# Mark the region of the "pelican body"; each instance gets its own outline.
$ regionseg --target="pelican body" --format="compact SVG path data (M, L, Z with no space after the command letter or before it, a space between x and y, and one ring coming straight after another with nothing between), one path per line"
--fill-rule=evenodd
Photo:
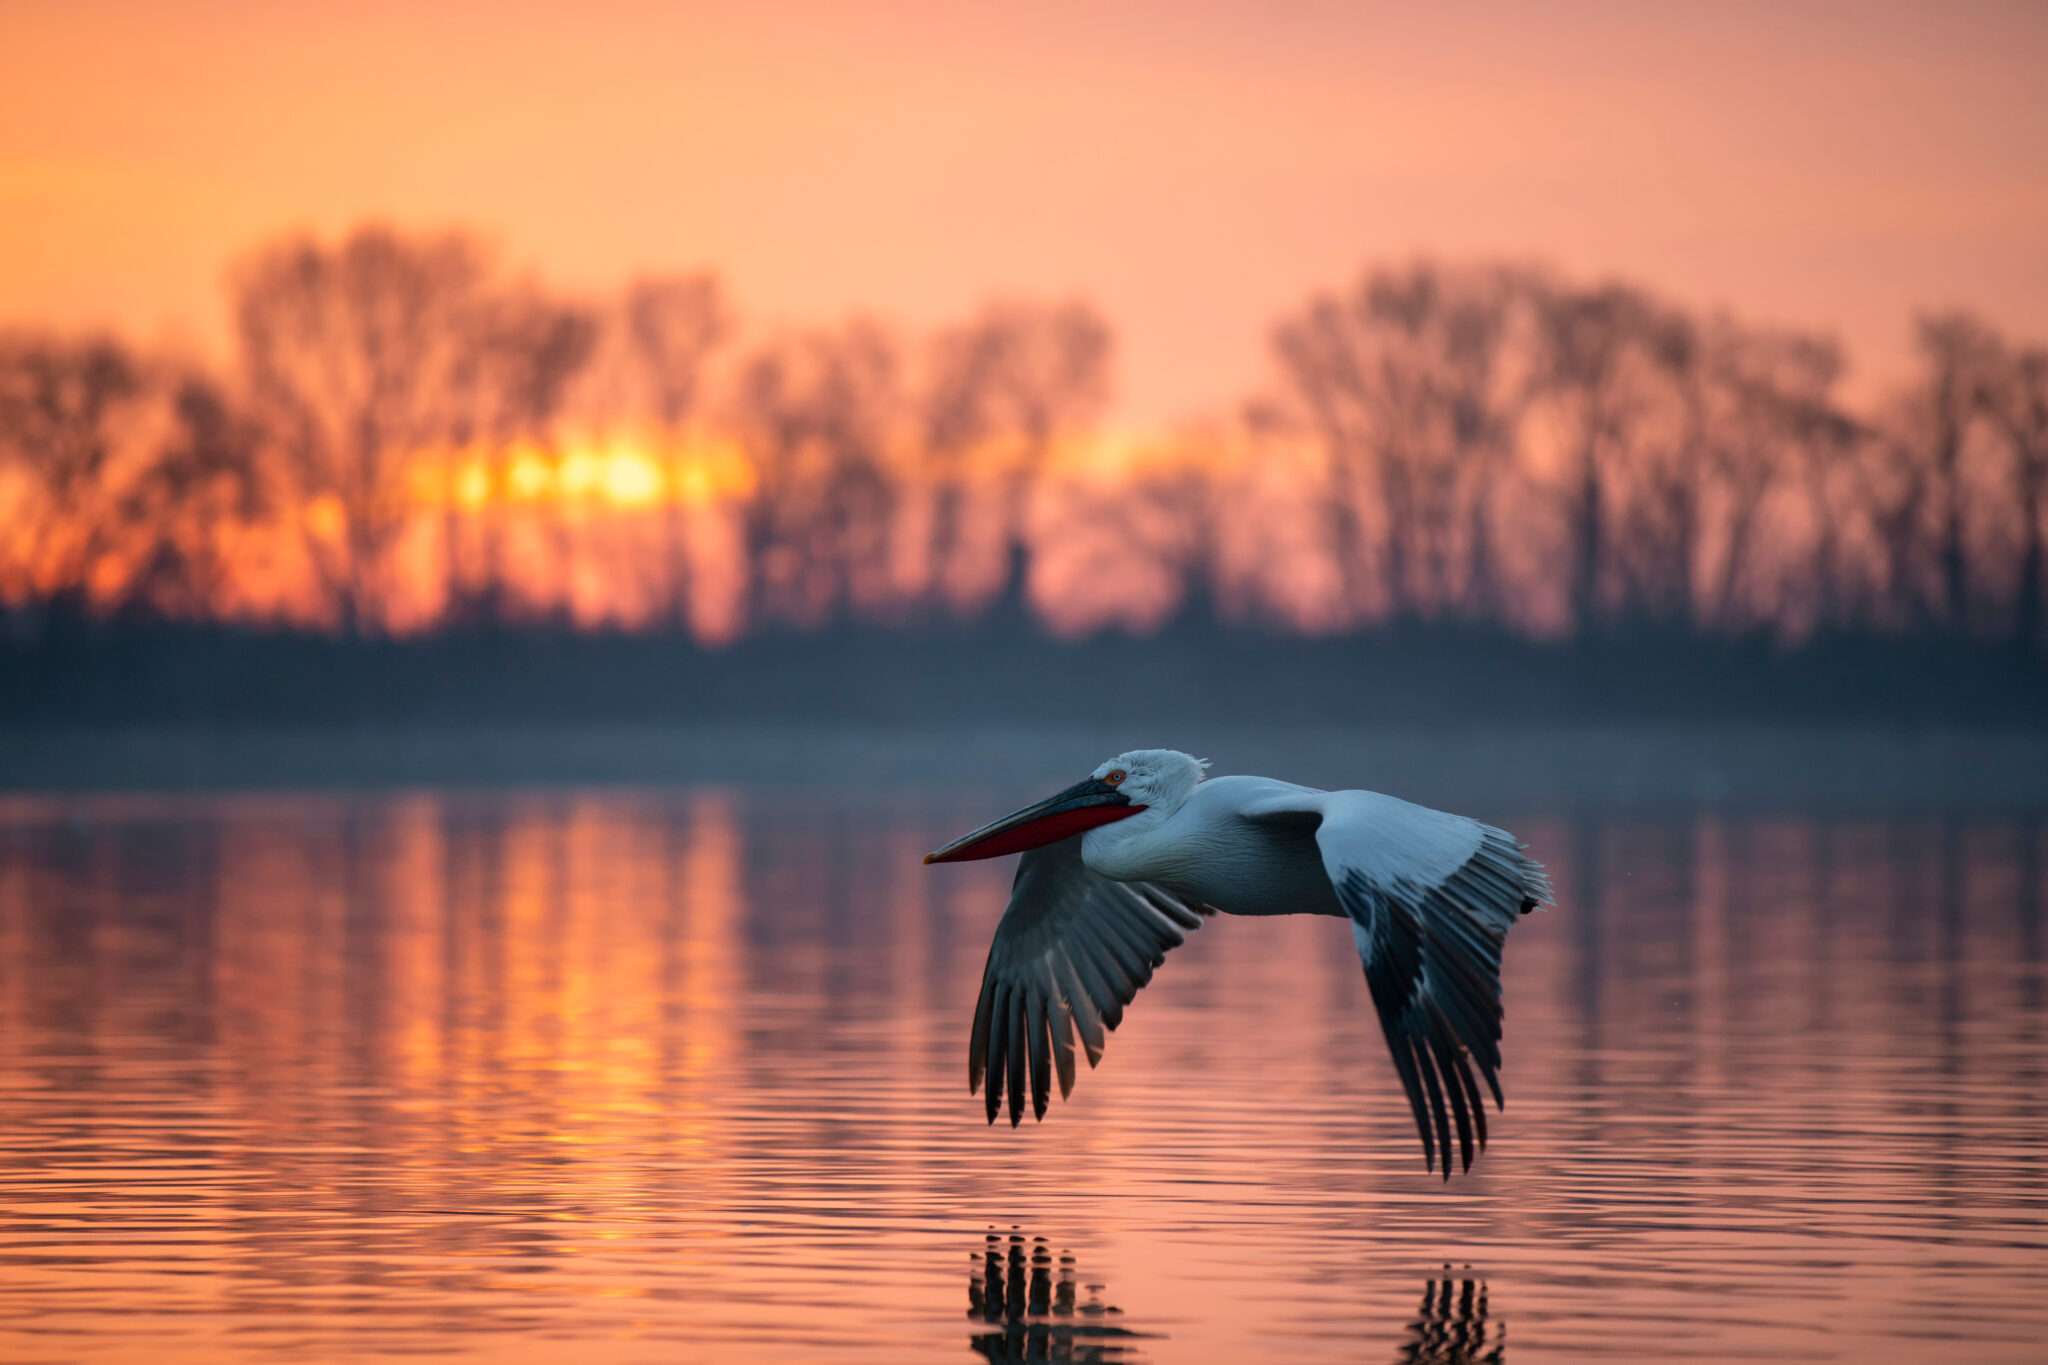
M1150 749L1122 753L1067 790L956 840L926 857L931 864L1023 853L1010 898L990 950L969 1042L970 1093L985 1086L986 1116L994 1122L1007 1090L1010 1122L1019 1124L1027 1094L1036 1119L1044 1119L1055 1072L1063 1099L1073 1086L1076 1034L1092 1068L1122 1013L1170 950L1214 913L1250 916L1314 914L1349 920L1374 1004L1417 1124L1428 1168L1450 1173L1454 1125L1463 1170L1487 1141L1485 1113L1473 1067L1500 1105L1501 953L1507 931L1520 915L1552 901L1547 876L1510 834L1474 820L1366 791L1325 791L1259 776L1205 777L1206 763L1179 751Z

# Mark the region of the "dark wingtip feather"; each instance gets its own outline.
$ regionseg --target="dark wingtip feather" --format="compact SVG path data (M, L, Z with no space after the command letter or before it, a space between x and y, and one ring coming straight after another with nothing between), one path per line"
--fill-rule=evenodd
M987 1061L991 1013L996 985L994 975L985 967L982 987L977 1001L970 1038L969 1057L970 1095L979 1091Z
M1477 1149L1483 1153L1486 1147L1488 1138L1483 1099L1471 1074L1469 1054L1460 1054L1452 1080L1462 1086L1469 1105L1470 1115L1474 1126Z
M1008 990L998 983L991 1004L990 1028L987 1033L985 1106L988 1123L993 1124L1001 1106L1007 1070L1005 1054L1005 1021L1007 1016Z
M1459 1141L1461 1171L1469 1172L1474 1154L1474 1139L1465 1093L1462 1061L1456 1051L1445 1054L1445 1043L1439 1039L1437 1063L1443 1078Z
M1028 1008L1027 1031L1029 1055L1032 1108L1035 1121L1043 1121L1049 1105L1052 1077L1045 993L1034 990L1027 993Z
M1433 1061L1425 1045L1418 1041L1415 1049L1418 1068L1428 1095L1430 1108L1443 1157L1442 1178L1447 1181L1451 1172L1451 1149L1449 1119Z
M1028 1008L1023 991L1013 987L1009 993L1009 1036L1007 1045L1008 1061L1008 1108L1010 1123L1013 1128L1020 1125L1025 1102L1027 1082L1026 1073L1028 1060L1026 1034Z
M1397 1073L1409 1100L1420 1138L1424 1147L1426 1171L1434 1171L1435 1145L1429 1122L1428 1113L1411 1046L1406 1038L1396 1041L1392 1039L1390 1049Z

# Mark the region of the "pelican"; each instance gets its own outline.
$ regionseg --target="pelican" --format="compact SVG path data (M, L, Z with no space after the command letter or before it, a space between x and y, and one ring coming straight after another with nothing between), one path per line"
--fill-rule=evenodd
M1483 1102L1470 1068L1476 1064L1498 1106L1502 1007L1499 972L1505 933L1520 915L1553 902L1548 876L1511 834L1477 821L1364 790L1326 791L1259 776L1206 776L1207 763L1177 750L1145 749L1120 754L1068 789L953 841L925 857L927 865L1023 854L985 966L969 1044L970 1094L983 1087L989 1123L995 1122L1007 1087L1010 1124L1020 1123L1027 1088L1035 1119L1043 1121L1055 1071L1063 1100L1072 1093L1076 1032L1092 1069L1130 1002L1171 950L1212 913L1242 915L1316 914L1348 919L1372 999L1417 1125L1428 1169L1450 1176L1454 1122L1462 1170L1487 1143Z

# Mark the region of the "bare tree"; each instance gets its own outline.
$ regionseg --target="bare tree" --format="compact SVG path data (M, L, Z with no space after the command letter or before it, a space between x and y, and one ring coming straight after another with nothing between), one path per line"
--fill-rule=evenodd
M900 500L897 433L904 403L898 347L886 332L872 323L856 322L834 331L814 331L782 338L758 350L741 368L735 414L756 473L755 487L742 515L742 540L749 585L749 620L757 625L776 620L812 625L844 619L888 596L894 516Z
M2048 423L2048 348L2025 347L2013 352L2001 346L2000 363L1985 395L1987 409L2004 437L2009 455L2008 480L2019 536L2012 620L2012 640L2022 652L2037 653L2042 647L2048 601L2048 529Z
M1859 591L1849 567L1849 549L1860 496L1860 473L1875 442L1869 426L1824 406L1795 414L1800 423L1796 471L1797 507L1807 520L1807 551L1797 571L1801 579L1783 594L1780 605L1804 614L1780 618L1782 624L1836 632L1858 623L1869 604L1869 593Z
M14 470L23 486L22 503L12 511L5 588L8 599L40 605L66 603L83 610L96 569L113 549L118 530L120 427L141 399L146 385L138 363L120 344L100 337L71 343L51 337L16 333L0 336L0 467Z
M1111 499L1098 500L1095 512L1105 534L1098 538L1146 564L1154 575L1178 591L1173 614L1184 624L1200 627L1215 624L1235 606L1226 576L1223 546L1224 524L1230 515L1232 489L1216 468L1197 460L1171 458L1181 452L1169 449L1165 460L1151 461L1131 474ZM1191 443L1198 449L1212 444L1196 438Z
M1897 434L1898 423L1889 423L1882 435L1865 444L1856 465L1860 485L1862 517L1867 521L1878 552L1877 578L1868 595L1877 608L1875 619L1895 630L1929 630L1939 617L1927 584L1929 538L1924 531L1933 470L1921 458L1918 444Z
M149 611L194 617L218 608L227 583L222 533L255 520L264 507L252 431L213 382L191 370L133 356L111 341L13 335L0 340L0 465L23 476L12 524L19 528L0 594L13 600L75 612Z
M501 621L511 608L506 571L508 452L522 444L545 449L555 445L554 426L563 409L570 383L592 357L599 322L590 309L557 299L530 287L494 291L478 300L473 345L466 363L475 373L466 377L470 406L454 430L457 447L479 443L486 453L494 496L482 510L481 568L473 574L463 575L456 521L449 519L444 530L449 612L458 617L482 621ZM566 530L557 507L557 559L567 573ZM448 498L449 517L453 519L459 500Z
M1916 336L1925 368L1919 381L1894 401L1864 447L1858 467L1863 488L1864 516L1879 553L1874 592L1884 623L1893 629L1968 634L1976 623L1982 562L1992 537L1988 518L1973 505L1983 494L1982 458L1992 424L1987 420L1997 373L2000 342L1990 330L1965 314L1951 313L1923 316Z
M1968 484L1965 456L1975 420L1984 409L1998 346L1995 337L1981 323L1959 312L1924 316L1918 324L1917 340L1928 369L1918 401L1922 406L1928 489L1936 522L1936 553L1941 589L1942 624L1954 633L1970 630L1972 595Z
M1364 357L1358 354L1344 303L1327 294L1312 301L1306 313L1281 325L1274 334L1274 345L1293 403L1263 405L1254 419L1261 426L1278 431L1288 425L1290 408L1298 404L1320 442L1328 464L1329 487L1323 501L1327 536L1337 571L1344 610L1354 616L1368 609L1374 570L1370 559L1366 509L1372 505L1371 470L1374 442L1369 381Z
M1630 615L1690 632L1706 625L1734 631L1761 624L1783 603L1783 583L1768 583L1773 555L1760 533L1763 512L1773 496L1798 497L1800 457L1807 442L1838 450L1842 435L1831 391L1839 372L1839 355L1826 339L1752 328L1721 317L1701 325L1672 310L1654 314L1640 341L1652 362L1637 375L1646 390L1626 445L1609 465L1612 511L1619 536L1612 558L1622 604ZM1781 581L1787 564L1778 552L1776 573Z
M1499 590L1493 507L1512 455L1530 387L1509 349L1516 312L1526 297L1526 277L1503 269L1451 270L1421 262L1403 270L1368 272L1348 294L1320 296L1278 328L1273 341L1288 399L1320 445L1328 466L1327 529L1350 612L1368 611L1376 586L1388 612L1397 617L1449 614L1478 615L1496 610Z
M1612 284L1584 290L1565 287L1546 290L1539 300L1541 343L1537 364L1539 383L1559 412L1566 453L1565 523L1566 527L1565 594L1568 616L1576 633L1589 634L1604 622L1616 588L1613 543L1621 517L1615 504L1628 478L1660 438L1658 424L1671 431L1672 374L1690 364L1695 353L1687 324L1633 288ZM1678 472L1664 478L1664 494L1690 486L1690 453ZM1645 541L1645 527L1638 521L1634 542L1639 552ZM1667 553L1661 563L1674 566L1678 555ZM1632 595L1643 597L1640 573Z
M717 278L708 274L640 278L626 292L623 309L630 352L648 389L653 417L670 464L687 425L699 408L709 360L731 333L731 319ZM690 591L689 557L683 501L670 490L665 505L664 544L666 605L672 629L687 626Z
M1714 354L1719 339L1683 314L1653 306L1646 311L1632 345L1639 357L1634 373L1639 390L1636 420L1609 465L1612 481L1609 566L1615 594L1624 617L1690 632L1698 624L1698 574L1707 533L1710 470L1721 375Z
M123 608L174 617L201 618L220 609L232 569L221 542L224 529L250 526L274 509L260 461L260 434L214 381L202 374L187 373L172 383L172 430L123 493L119 510L127 544L123 556L129 570L119 598Z
M1708 357L1712 399L1707 455L1717 500L1719 560L1707 606L1711 623L1726 630L1754 624L1784 607L1784 584L1779 584L1774 602L1761 601L1756 577L1762 551L1761 516L1768 500L1777 489L1799 497L1803 470L1823 474L1814 491L1827 495L1826 465L1853 437L1853 426L1837 407L1832 394L1842 369L1839 348L1828 338L1723 325L1715 330ZM1808 509L1809 536L1828 545L1813 565L1831 579L1838 573L1837 531L1830 506ZM1789 562L1780 567L1780 576L1790 572Z
M235 275L235 316L244 378L252 408L295 491L307 553L333 620L349 635L384 626L396 586L393 558L412 503L406 477L415 459L463 439L481 377L480 346L488 268L477 243L458 234L412 237L374 225L359 229L331 248L305 237L274 243L247 260Z
M1077 433L1098 416L1108 400L1113 340L1108 324L1087 304L1039 305L998 302L964 325L940 332L932 344L929 384L923 397L922 444L933 501L928 557L933 602L944 606L952 596L947 590L961 563L963 516L977 457L993 464L1005 563L998 601L1003 612L1022 614L1030 571L1028 508L1057 440Z

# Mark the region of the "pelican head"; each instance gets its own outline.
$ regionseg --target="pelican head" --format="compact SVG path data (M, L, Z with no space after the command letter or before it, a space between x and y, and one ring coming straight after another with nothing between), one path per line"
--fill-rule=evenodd
M1154 808L1168 814L1178 809L1202 778L1207 763L1182 752L1162 749L1130 750L1100 764L1088 778L1056 794L968 834L925 856L926 864L984 859L1036 848Z

